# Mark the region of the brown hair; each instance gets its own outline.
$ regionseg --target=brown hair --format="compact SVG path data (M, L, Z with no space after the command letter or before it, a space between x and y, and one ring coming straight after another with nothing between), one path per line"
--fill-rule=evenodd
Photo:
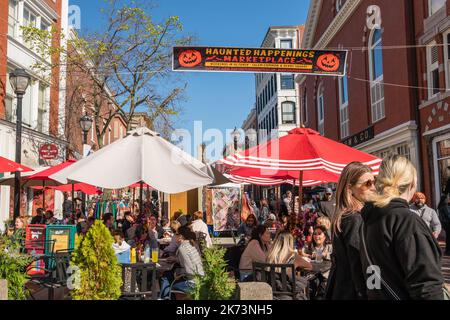
M362 175L373 172L370 167L360 162L352 162L345 167L342 172L336 190L336 208L332 223L332 229L334 234L341 232L341 226L342 218L347 215L352 214L360 210L364 204L352 195L350 188L356 184Z
M194 222L196 220L203 220L203 212L201 211L197 211L192 214Z
M15 219L17 219L21 220L23 224L23 228L25 229L28 223L28 218L24 216L20 216Z

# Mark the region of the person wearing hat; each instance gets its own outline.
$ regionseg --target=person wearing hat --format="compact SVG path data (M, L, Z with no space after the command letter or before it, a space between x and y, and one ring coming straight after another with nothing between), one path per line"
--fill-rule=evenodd
M431 230L435 238L437 238L441 232L442 227L438 216L435 210L431 208L426 205L426 196L420 192L416 192L412 199L412 203L410 206L410 210L419 216L427 225Z
M333 196L333 192L331 188L327 188L326 191L325 195L322 201L320 201L318 205L319 213L320 216L325 216L332 220L335 210L336 205L335 200Z

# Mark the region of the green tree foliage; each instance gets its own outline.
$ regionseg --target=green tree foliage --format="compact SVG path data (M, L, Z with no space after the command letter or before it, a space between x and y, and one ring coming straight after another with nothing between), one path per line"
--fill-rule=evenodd
M195 283L194 291L191 294L191 298L195 300L230 300L234 295L236 284L235 280L230 278L226 269L227 266L224 257L226 249L216 246L204 249L203 252L204 255L203 264L205 276L196 275L194 279Z
M8 300L26 300L28 297L28 293L25 288L25 285L29 278L26 272L27 267L31 262L32 260L31 256L24 254L20 252L20 243L12 241L6 237L0 237L0 279L6 279L8 284Z
M72 263L79 268L80 282L80 287L75 289L71 294L73 299L78 300L115 300L119 298L121 293L120 288L122 284L121 273L121 268L115 255L112 247L113 239L109 231L101 221L97 220L84 237L79 239L72 257Z
M103 138L107 132L110 123L117 115L121 115L129 129L134 115L138 109L146 112L155 127L161 123L171 126L171 118L179 113L178 103L182 98L187 84L181 84L178 76L171 72L172 62L172 47L191 43L191 38L183 35L183 28L177 16L170 16L157 22L152 16L154 8L147 0L134 1L114 0L107 0L102 11L103 17L98 23L103 27L97 32L89 32L66 39L54 28L50 32L33 27L22 27L25 41L31 46L33 50L43 57L43 61L37 62L33 67L40 76L52 81L49 70L66 64L68 73L74 77L81 76L79 81L74 81L75 92L70 94L69 103L73 102L73 110L78 110L85 99L92 106L95 132L99 143L99 147L103 147ZM105 102L115 107L105 113ZM164 131L164 126L153 129Z

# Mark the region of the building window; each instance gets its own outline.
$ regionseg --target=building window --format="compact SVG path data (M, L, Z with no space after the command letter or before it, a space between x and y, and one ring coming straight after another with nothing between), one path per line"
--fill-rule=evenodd
M276 117L276 108L272 108L272 115L273 125L273 129L276 129L278 127L278 123Z
M336 13L338 13L342 8L345 3L346 0L335 0L336 8Z
M446 4L446 0L428 0L429 10L429 16L433 15L435 13L441 9Z
M278 129L279 125L278 110L278 104L276 104L274 108L275 112L275 118L276 126Z
M403 144L395 147L395 154L397 154L405 157L409 160L411 160L410 149L408 144Z
M439 64L438 55L439 49L435 42L432 42L427 48L427 66L428 94L428 98L430 99L439 93L440 88L439 77Z
M317 99L317 118L318 130L321 135L324 135L324 92L323 87L321 84L319 87Z
M382 43L381 30L379 29L374 29L371 34L370 41L369 59L370 63L370 74L371 100L372 122L377 122L385 117L384 96L383 73Z
M308 116L307 99L307 89L305 85L303 92L302 99L303 117L302 122L303 120L303 125L307 126L308 122Z
M281 89L284 90L293 90L294 88L294 75L292 74L282 74L281 77Z
M293 102L284 102L281 104L282 118L282 123L285 124L295 124L295 103Z
M450 135L440 139L434 143L435 167L436 192L437 195L443 194L444 189L445 189L449 182L450 176Z
M18 18L18 2L15 0L10 0L8 6L8 35L12 37L17 37L17 32L19 23Z
M286 39L284 40L280 40L280 48L285 49L291 49L292 47L292 39Z
M37 27L37 16L31 10L26 7L24 7L23 16L23 25L26 27ZM27 41L25 41L25 45L29 47L31 47L31 43Z
M348 80L347 76L343 76L338 78L339 84L339 90L340 112L340 125L341 139L345 138L349 136L349 126L348 103Z
M272 75L271 80L271 96L273 96L275 92L274 83L274 75Z
M443 40L444 38L444 52L445 66L446 82L446 86L448 90L450 87L450 30L448 30L444 35Z
M113 125L114 129L113 135L114 139L118 139L119 137L119 124L116 120Z
M37 131L42 132L44 132L46 129L45 123L47 110L47 103L46 94L47 88L44 86L40 85L39 87L38 98L38 112L37 127Z

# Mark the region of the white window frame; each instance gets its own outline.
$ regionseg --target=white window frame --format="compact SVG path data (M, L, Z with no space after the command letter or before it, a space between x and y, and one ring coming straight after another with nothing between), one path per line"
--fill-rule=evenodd
M426 49L427 71L427 78L428 96L428 100L429 100L435 97L439 94L439 89L437 93L433 93L433 89L435 88L433 83L433 79L432 75L435 70L438 70L438 74L439 72L439 59L436 61L432 63L431 58L431 51L433 47L436 47L439 51L439 47L437 45L436 41L432 41L427 45Z
M18 28L20 24L19 19L19 1L16 0L9 0L8 5L8 35L14 38L17 38L18 36ZM11 3L11 1L14 1L15 2L15 6L14 11L15 9L14 16L12 16L10 14L10 10L9 3ZM9 32L9 29L11 26L13 30L11 35ZM10 21L11 18L14 21Z
M439 172L438 161L441 159L438 159L437 146L438 143L445 140L450 139L450 133L445 135L437 137L432 140L433 157L434 185L434 190L435 190L434 194L437 195L435 198L436 203L434 204L437 206L440 199L440 196L442 192L442 188L446 187L444 186L440 187L439 184Z
M318 132L322 135L324 136L325 134L324 121L325 117L324 110L325 112L324 101L324 89L322 84L320 84L319 87L317 95L317 118Z
M449 29L443 33L444 43L444 62L445 60L444 67L445 71L446 89L449 90L450 88L450 55L449 57L450 44L448 40L448 38L450 35L450 29Z
M292 38L282 38L284 39L280 39L280 48L285 49L292 49L294 44L294 42ZM282 43L284 41L290 41L290 48L282 48L281 42Z
M281 123L284 125L295 125L296 123L296 103L293 101L289 101L283 101L281 104ZM292 110L293 118L292 123L285 122L285 116L284 118L285 113L283 109L283 105L285 104L293 106L293 112Z
M340 112L340 127L341 139L343 139L349 136L349 118L348 107L349 103L348 84L348 80L347 76L342 76L344 77L338 77L339 96ZM344 78L347 79L347 101L343 101L343 84Z
M382 75L375 79L374 79L373 58L373 53L375 48L379 42L382 42L382 29L375 28L371 31L368 42L369 48L368 52L369 58L370 89L371 103L371 113L372 123L375 123L385 118L384 87L383 83L384 77L384 69ZM377 29L381 32L380 40L373 44L372 40ZM378 97L375 97L374 93L378 92Z
M439 9L434 12L432 10L432 4L433 0L428 0L428 15L429 17L433 15L437 12L441 10L442 8L446 6L446 2L445 0L440 8L439 6Z

